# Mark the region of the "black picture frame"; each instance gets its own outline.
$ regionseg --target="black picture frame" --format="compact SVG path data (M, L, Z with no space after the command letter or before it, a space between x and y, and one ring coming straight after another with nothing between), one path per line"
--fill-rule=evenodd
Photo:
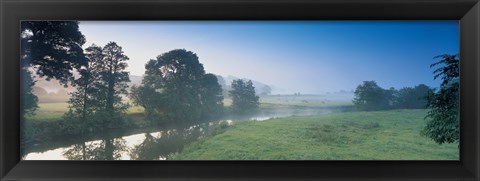
M478 0L137 0L0 0L0 7L0 39L1 43L0 80L0 180L150 180L154 179L173 180L437 180L476 181L480 180L480 136L479 111L480 31L480 4ZM19 107L19 78L20 20L456 20L460 20L461 92L461 128L460 161L24 161L20 160Z

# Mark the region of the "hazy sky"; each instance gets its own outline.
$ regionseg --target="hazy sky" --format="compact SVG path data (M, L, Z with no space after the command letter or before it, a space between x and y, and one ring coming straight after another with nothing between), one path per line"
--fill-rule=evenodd
M93 43L103 46L110 41L115 41L122 47L126 55L130 58L128 70L134 75L144 75L144 66L147 61L170 50L182 48L196 53L207 72L225 76L232 75L237 77L253 79L274 87L273 93L287 93L298 92L315 94L342 90L352 90L364 80L374 80L382 87L387 88L391 87L400 88L423 83L433 87L438 87L440 81L434 81L430 64L437 60L432 57L442 54L455 54L459 52L459 32L458 21L299 21L154 21L144 22L132 21L128 22L82 21L79 28L87 39L86 47Z

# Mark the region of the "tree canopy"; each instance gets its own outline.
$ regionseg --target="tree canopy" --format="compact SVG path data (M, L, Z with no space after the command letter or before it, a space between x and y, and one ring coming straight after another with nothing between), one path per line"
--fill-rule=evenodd
M364 81L363 84L357 86L357 87L354 93L355 97L353 101L357 109L362 110L368 111L388 109L390 106L389 102L391 100L389 92L378 86L376 82L374 81Z
M20 39L21 43L20 52L20 77L21 81L20 88L20 121L23 128L27 127L26 121L26 115L33 115L38 107L38 98L33 92L33 87L35 83L34 79L36 75L47 78L45 80L56 79L65 86L74 79L72 72L75 68L79 68L87 63L87 60L84 56L82 46L86 41L84 35L79 31L78 22L74 21L21 21ZM29 139L26 129L22 129L22 139Z
M193 52L182 49L176 49L162 54L151 60L145 65L146 71L141 85L132 89L131 97L136 104L143 106L147 117L154 119L165 118L169 120L184 121L193 121L220 114L223 107L223 99L221 86L218 84L218 80L216 76L212 74L206 74L203 66L199 61L198 56Z
M255 93L255 88L251 80L245 81L247 80L237 79L232 82L231 86L232 90L229 91L229 94L232 99L232 105L231 107L234 113L241 114L246 113L250 113L258 109L259 103L259 98Z
M88 131L109 129L107 128L121 127L126 124L125 118L126 110L129 104L123 103L121 95L127 95L126 87L128 87L126 83L129 82L128 72L124 71L127 66L128 57L124 55L121 47L114 42L110 42L104 48L94 45L88 47L85 51L88 63L77 70L81 76L72 83L77 87L77 92L72 92L69 102L69 111L65 114L64 118L77 125L81 132Z
M22 67L33 67L37 76L46 77L47 80L56 79L65 85L74 77L72 73L75 68L79 68L87 63L87 60L84 55L82 45L87 41L79 29L78 22L74 21L23 21L21 24L21 49Z
M458 118L459 110L459 61L458 55L449 55L445 54L434 57L435 58L441 58L441 60L435 63L431 64L431 67L439 67L433 71L434 79L440 78L443 80L439 91L435 92L432 91L427 97L427 106L430 110L426 117L428 121L422 132L426 136L432 139L439 144L458 142L460 138L459 117Z
M425 108L427 104L426 96L433 90L429 87L424 84L420 84L414 87L406 87L399 89L396 93L396 97L394 105L395 108L412 109L416 109Z
M378 86L375 81L365 81L355 89L355 97L353 101L354 105L358 110L369 111L379 110L398 109L419 109L426 108L427 103L426 96L434 90L424 84L420 84L414 87L405 87L397 90L393 87L389 89L384 89Z

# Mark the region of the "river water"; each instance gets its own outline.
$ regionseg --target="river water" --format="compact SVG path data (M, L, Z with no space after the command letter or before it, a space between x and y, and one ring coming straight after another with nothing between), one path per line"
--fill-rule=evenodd
M56 140L46 143L32 145L25 149L22 158L24 160L165 160L174 154L181 151L184 146L207 136L220 124L223 122L230 124L243 120L258 121L262 121L274 118L278 118L292 116L296 116L319 115L340 112L351 111L350 108L312 108L273 110L266 111L247 118L216 120L204 123L189 125L168 125L161 128L147 128L143 130L127 131L119 131L107 132L92 138L68 138Z

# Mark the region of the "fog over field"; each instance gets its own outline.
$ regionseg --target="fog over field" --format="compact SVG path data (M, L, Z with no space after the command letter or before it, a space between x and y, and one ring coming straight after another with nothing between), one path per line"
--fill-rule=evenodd
M227 160L459 160L459 97L460 93L459 21L21 21L21 96L20 115L22 160L180 160L184 159Z

